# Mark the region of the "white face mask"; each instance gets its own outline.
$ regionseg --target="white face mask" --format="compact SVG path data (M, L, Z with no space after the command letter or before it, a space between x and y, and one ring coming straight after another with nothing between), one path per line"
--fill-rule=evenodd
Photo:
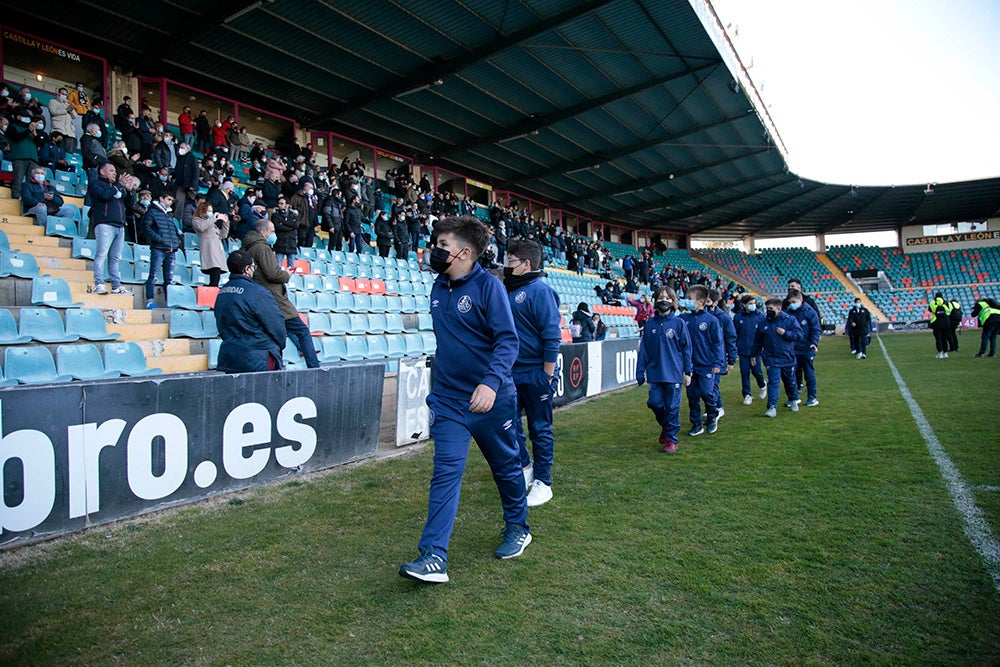
M29 118L31 117L19 117L19 120L23 123L25 124L29 124L31 119Z
M189 151L189 149L185 148L180 148L178 151L179 155L186 155Z
M99 129L95 131L93 136L96 138L100 138L102 135L101 131Z
M58 97L59 101L63 102L67 101L67 97L69 97L65 94L60 94Z
M37 129L39 130L43 130L44 128L44 123L43 121L39 121L36 125Z
M45 174L41 173L36 173L33 178L36 182L40 184L44 182L45 180Z

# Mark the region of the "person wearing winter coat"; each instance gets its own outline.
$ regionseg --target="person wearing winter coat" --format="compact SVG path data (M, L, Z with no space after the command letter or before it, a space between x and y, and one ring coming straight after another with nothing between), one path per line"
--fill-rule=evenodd
M202 201L196 208L190 224L199 236L199 243L201 264L200 271L210 277L209 285L215 287L219 286L221 275L227 268L225 251L222 241L228 237L230 225L228 215L221 213L215 213L208 202Z
M50 132L60 132L64 138L65 147L67 152L74 152L77 144L76 133L74 125L74 120L79 118L74 106L68 102L68 93L66 88L59 88L57 97L52 98L47 104L51 120Z
M848 313L846 326L849 332L852 354L855 354L857 359L864 359L868 357L866 353L871 324L871 313L864 306L859 298L855 298L853 306Z
M997 336L1000 331L1000 303L991 298L980 298L976 303L971 312L971 316L977 318L978 324L982 328L980 349L973 357L980 358L985 357L989 345L989 352L988 356L992 358L996 356L996 342Z
M766 317L764 324L759 327L754 342L751 364L756 366L758 357L762 357L767 370L767 408L764 416L774 418L777 414L776 410L780 389L780 384L784 384L788 400L786 404L794 412L798 411L799 395L794 373L796 362L795 344L802 338L803 332L797 319L782 310L782 299L772 298L765 301Z
M733 316L733 322L736 334L736 342L741 378L741 387L744 405L751 405L753 400L750 381L752 376L760 392L759 397L762 399L766 398L766 383L763 376L763 359L758 355L754 356L754 344L759 327L765 322L765 315L757 309L756 297L746 294L740 298L742 306L739 312Z
M286 198L280 196L277 200L277 207L271 215L271 219L274 225L276 235L276 239L273 249L280 266L283 261L287 267L293 267L298 249L298 239L299 217L291 209Z
M596 327L589 309L589 305L585 302L580 302L577 307L571 318L571 329L572 339L574 343L585 342L592 342Z
M384 211L380 211L374 223L374 229L379 255L384 258L388 256L392 246L394 238L393 227Z
M280 369L283 349L287 333L282 314L272 294L262 285L253 278L258 268L250 253L241 249L233 252L226 261L231 275L226 285L219 290L215 305L215 312L217 325L222 342L219 352L217 369L224 373L256 372Z
M162 270L164 291L172 281L177 252L181 248L182 242L174 218L171 213L174 197L172 193L165 191L151 203L143 219L146 235L149 242L151 253L149 271L145 286L146 309L157 308L154 298L157 272Z

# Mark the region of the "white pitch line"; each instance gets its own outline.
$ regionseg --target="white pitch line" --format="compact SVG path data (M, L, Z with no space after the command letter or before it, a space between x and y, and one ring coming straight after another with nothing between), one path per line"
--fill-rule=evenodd
M988 485L978 485L973 487L974 492L975 491L992 492L996 492L1000 491L1000 486Z
M962 519L964 532L982 559L997 591L1000 592L1000 543L992 532L982 512L975 503L973 494L948 455L891 359L880 337L877 338L885 358L932 457L938 466L954 505Z

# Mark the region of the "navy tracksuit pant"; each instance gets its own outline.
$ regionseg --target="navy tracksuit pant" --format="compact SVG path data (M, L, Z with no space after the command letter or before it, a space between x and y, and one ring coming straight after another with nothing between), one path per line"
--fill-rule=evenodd
M513 378L517 393L518 410L516 424L516 436L519 449L519 458L522 469L532 464L535 478L551 486L551 472L554 456L553 415L552 403L553 389L547 376L541 368L514 373ZM522 409L527 419L528 433L532 443L532 452L529 456L526 439L520 417Z
M689 415L692 426L697 427L702 425L701 401L704 401L706 409L706 418L709 423L716 420L718 416L718 408L715 397L715 373L695 372L692 376L691 382L687 389L687 393L690 411Z
M647 405L653 412L659 425L664 428L665 439L676 444L680 427L681 389L683 385L679 383L667 383L650 382Z
M780 397L780 385L783 381L789 401L797 401L799 394L794 372L796 366L785 366L779 367L768 364L767 369L767 408L776 408Z
M756 367L750 364L751 356L740 355L739 360L741 379L741 388L743 396L751 395L750 377L752 376L756 381L758 388L763 388L766 384L763 375L763 361L760 355L756 355Z
M517 421L516 397L512 388L497 394L493 408L486 414L471 413L467 402L430 395L426 402L432 413L430 434L434 442L434 469L430 487L427 518L419 544L420 551L431 550L445 560L458 508L462 478L470 446L470 439L474 438L490 467L500 495L505 523L519 524L528 530L525 482L519 460L514 422Z

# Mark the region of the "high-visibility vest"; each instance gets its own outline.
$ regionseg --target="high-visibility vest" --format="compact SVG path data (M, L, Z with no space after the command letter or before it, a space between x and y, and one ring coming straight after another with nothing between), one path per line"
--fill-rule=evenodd
M1000 310L993 308L985 301L981 301L977 303L981 309L978 317L980 327L984 326L986 321L994 314L1000 314Z
M940 307L944 309L944 317L949 317L952 309L949 303L941 299L934 299L929 305L929 309L931 313L930 322L932 325L937 318L937 311Z

